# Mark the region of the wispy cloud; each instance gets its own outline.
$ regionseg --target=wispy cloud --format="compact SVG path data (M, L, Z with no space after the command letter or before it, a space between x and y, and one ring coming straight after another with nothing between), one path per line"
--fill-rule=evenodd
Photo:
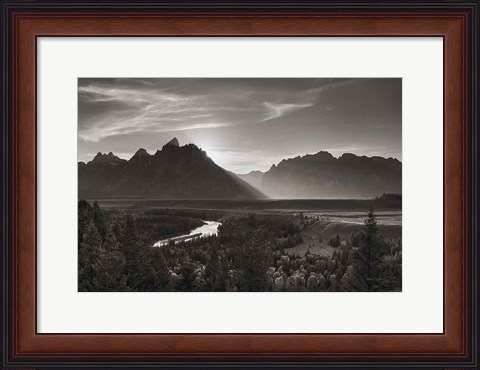
M365 79L353 78L349 78L347 79L322 79L322 82L317 86L304 90L302 93L303 96L316 95L324 92L330 90L340 88L356 83L360 82Z
M145 123L132 125L124 125L117 122L107 126L99 128L94 128L78 133L78 137L83 140L89 142L98 142L103 139L108 137L120 135L125 135L138 132L154 132L158 133L165 132L173 132L171 133L190 130L209 129L229 126L229 123L196 123L179 125L174 122L166 122L162 125L145 125Z
M321 94L327 91L344 87L354 83L359 79L320 79L317 85L313 87L306 88L294 94L291 93L285 96L280 95L282 98L282 103L265 102L264 105L267 109L267 116L261 121L269 121L283 116L295 111L314 106L318 101ZM336 106L332 105L325 105L325 111L332 111L336 110Z
M266 119L265 117L262 121L266 121L281 117L281 116L285 115L294 111L313 106L313 103L296 103L298 104L290 103L278 104L266 102L265 101L264 105L268 110Z
M79 97L79 139L85 142L98 142L105 138L141 132L161 133L224 127L270 121L315 105L319 94L325 90L337 88L352 83L353 80L307 79L299 80L299 86L292 89L275 83L275 79L265 79L261 84L257 80L239 79L233 84L225 79L196 80L192 79L80 79L78 91Z
M225 112L245 112L249 108L222 105L218 102L205 96L183 95L160 89L144 89L112 88L100 86L81 86L79 90L79 138L87 142L96 142L108 137L129 134L137 132L169 132L214 128L233 125L237 123L234 119L225 119Z

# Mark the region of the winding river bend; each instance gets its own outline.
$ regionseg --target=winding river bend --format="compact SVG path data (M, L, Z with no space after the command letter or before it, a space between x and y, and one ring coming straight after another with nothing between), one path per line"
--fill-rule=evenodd
M161 240L156 242L152 247L161 247L168 244L173 241L176 244L182 242L187 242L193 240L197 238L201 238L214 235L218 235L218 228L221 224L220 222L212 221L203 221L205 224L190 231L190 233L175 237Z

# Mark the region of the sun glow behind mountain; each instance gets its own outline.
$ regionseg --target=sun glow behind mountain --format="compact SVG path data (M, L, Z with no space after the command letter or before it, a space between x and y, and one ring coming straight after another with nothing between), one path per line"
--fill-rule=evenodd
M393 157L401 160L401 79L378 78L374 79L286 78L256 79L232 78L170 79L166 78L122 79L80 78L79 83L78 138L78 157L80 161L89 161L98 151L120 153L120 157L127 159L141 146L153 154L160 145L175 137L182 143L194 143L205 150L212 159L226 169L238 173L245 173L254 170L266 170L283 159L326 150L337 156L347 152L359 155Z

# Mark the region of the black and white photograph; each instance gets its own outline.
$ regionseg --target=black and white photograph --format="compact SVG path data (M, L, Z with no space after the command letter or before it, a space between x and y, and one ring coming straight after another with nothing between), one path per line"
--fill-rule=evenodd
M78 78L78 292L402 292L402 78Z

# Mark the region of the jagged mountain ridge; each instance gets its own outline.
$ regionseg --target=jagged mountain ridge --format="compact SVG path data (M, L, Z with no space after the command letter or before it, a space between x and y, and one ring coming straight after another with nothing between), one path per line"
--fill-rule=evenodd
M152 156L143 147L135 153L130 160L121 159L111 152L107 154L98 153L92 161L78 164L79 178L79 198L130 198L179 199L260 199L266 197L288 199L371 198L386 193L402 194L402 163L396 159L392 158L358 156L347 152L338 158L325 151L283 160L277 165L273 165L267 172L255 171L242 175L236 175L215 164L204 151L193 144L180 146L177 139L173 138Z
M208 157L207 153L193 144L179 145L178 140L175 138L151 155L144 149L140 148L130 160L120 159L111 153L107 154L100 153L91 161L87 163L80 162L78 166L79 186L79 198L92 199L106 198L199 199L257 199L264 198L263 194L236 176L217 165Z
M263 176L259 189L268 196L274 198L292 199L345 198L371 198L386 193L402 194L402 163L396 159L392 158L358 156L347 152L338 158L324 151L313 154L283 160L277 165L273 165Z
M94 163L98 165L107 164L112 164L116 165L122 163L127 161L116 156L111 152L107 154L102 154L104 153L99 152L90 163Z

